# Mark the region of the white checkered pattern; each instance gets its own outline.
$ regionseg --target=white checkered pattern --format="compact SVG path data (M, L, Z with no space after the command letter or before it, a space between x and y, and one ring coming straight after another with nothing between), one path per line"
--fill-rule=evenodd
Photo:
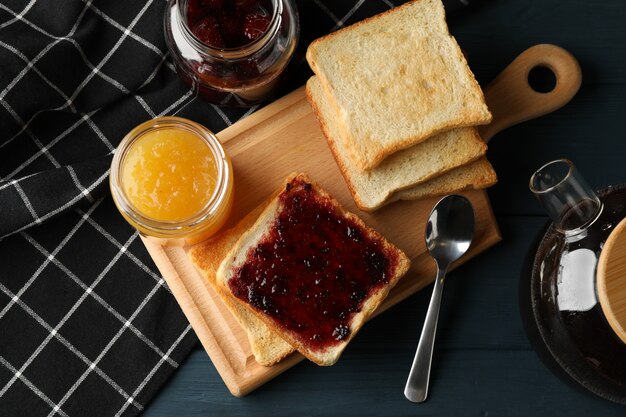
M197 342L190 327L134 231L119 216L108 194L107 179L111 156L124 134L141 121L161 115L177 115L194 119L217 132L258 109L258 105L248 109L224 108L197 100L193 91L178 79L163 40L162 15L166 0L121 3L102 0L32 0L18 7L16 1L0 0L0 114L0 277L0 415L22 413L31 416L128 416L137 415ZM284 92L303 84L310 74L303 57L307 43L316 37L393 6L389 0L357 0L349 2L298 1L302 23L302 35L299 51L291 64L292 82Z

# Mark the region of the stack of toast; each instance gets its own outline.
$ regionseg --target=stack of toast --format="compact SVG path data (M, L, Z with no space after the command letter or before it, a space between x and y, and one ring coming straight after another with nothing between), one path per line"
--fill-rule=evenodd
M440 0L416 0L338 31L314 41L307 50L307 59L315 74L307 83L306 92L331 149L358 207L366 211L372 211L398 199L418 199L462 190L483 188L493 185L498 178L485 156L487 148L474 127L492 121L482 92L454 38L448 32L443 5Z

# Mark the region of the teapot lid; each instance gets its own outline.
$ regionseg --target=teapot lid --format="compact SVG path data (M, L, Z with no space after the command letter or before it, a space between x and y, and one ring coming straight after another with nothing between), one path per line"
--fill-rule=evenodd
M598 261L597 274L597 291L601 307L606 318L612 329L621 340L626 344L626 219L624 219L618 225L610 234L603 247Z

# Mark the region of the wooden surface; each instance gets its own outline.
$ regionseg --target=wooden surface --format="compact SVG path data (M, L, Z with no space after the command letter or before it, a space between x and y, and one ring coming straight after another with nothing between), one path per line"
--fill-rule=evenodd
M489 144L488 156L498 172L499 183L488 191L503 237L502 243L448 275L439 323L430 394L427 403L416 405L405 400L402 391L414 353L430 295L429 289L421 291L368 323L346 350L340 362L325 370L304 361L243 399L230 395L210 360L200 345L146 410L143 416L290 416L294 415L315 416L545 416L549 415L586 416L624 416L626 408L601 400L561 380L538 358L527 337L520 313L519 291L520 275L527 252L548 220L528 189L528 180L533 171L547 161L561 157L571 158L593 188L625 182L624 159L626 152L626 42L626 3L621 0L607 0L600 2L549 0L480 1L475 10L451 21L451 31L467 53L470 66L484 86L522 51L534 44L548 42L563 46L579 60L583 74L581 89L572 102L554 113L513 127L499 134Z
M582 76L579 64L573 55L562 48L551 44L540 44L529 48L523 52L510 64L486 87L484 92L489 108L493 115L493 121L489 124L478 128L482 138L487 141L497 133L516 124L553 112L569 102L578 91L582 80ZM528 83L530 71L538 67L544 67L550 69L555 77L555 86L550 92L536 92Z
M348 210L357 213L370 225L403 250L412 261L411 270L391 292L378 311L384 311L433 281L435 274L435 266L426 251L423 235L425 222L437 199L398 202L370 214L358 211L330 151L304 93L304 88L295 91L218 134L219 138L232 159L234 172L235 201L229 224L233 224L266 200L283 182L287 175L295 171L306 172ZM165 247L144 238L144 243L221 376L233 395L244 395L291 367L302 359L301 355L295 354L271 367L263 367L255 361L246 334L208 282L197 272L186 254L188 247ZM470 251L461 261L465 261L490 247L501 239L485 191L465 193L471 199L476 215L476 234Z
M601 306L607 320L617 336L626 344L626 220L622 220L611 233L605 243L598 261L597 272L597 291Z

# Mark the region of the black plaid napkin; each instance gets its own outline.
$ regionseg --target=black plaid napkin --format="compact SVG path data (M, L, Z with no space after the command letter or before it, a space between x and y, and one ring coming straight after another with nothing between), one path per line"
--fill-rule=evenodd
M137 124L159 115L177 115L197 121L217 132L257 109L225 109L199 101L177 77L164 44L162 20L166 1L56 0L0 0L0 416L136 416L198 341L135 232L119 215L109 195L108 173L112 152L125 134ZM318 36L394 6L389 0L326 1L304 0L299 2L302 32L299 50L290 65L291 80L280 94L303 84L310 73L302 55L308 43Z

